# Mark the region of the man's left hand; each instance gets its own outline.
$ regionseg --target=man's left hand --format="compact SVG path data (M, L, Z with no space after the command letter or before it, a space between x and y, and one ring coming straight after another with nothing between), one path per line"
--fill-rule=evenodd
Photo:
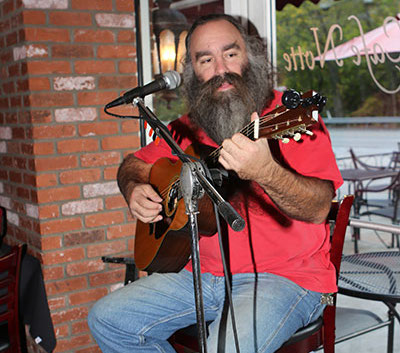
M266 174L275 163L270 151L267 139L263 138L253 141L240 133L236 133L232 138L223 141L220 153L219 161L225 169L235 171L241 179L247 180L260 181L265 179ZM259 118L256 112L251 115L252 120Z

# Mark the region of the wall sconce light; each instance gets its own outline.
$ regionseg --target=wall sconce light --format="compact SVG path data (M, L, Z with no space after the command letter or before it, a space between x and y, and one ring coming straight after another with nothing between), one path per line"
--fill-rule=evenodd
M181 59L185 52L185 40L187 33L188 24L184 15L177 10L171 9L170 6L173 0L157 0L158 9L153 12L153 30L155 37L155 47L153 58L153 66L156 74L160 74L170 70L175 70L181 73L182 69Z

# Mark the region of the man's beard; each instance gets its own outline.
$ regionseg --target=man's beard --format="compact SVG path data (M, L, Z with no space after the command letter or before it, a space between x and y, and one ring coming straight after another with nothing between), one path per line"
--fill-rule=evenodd
M256 111L260 114L271 94L271 89L268 84L263 72L255 72L251 64L247 64L242 71L242 76L235 73L227 73L222 76L216 76L205 82L201 82L194 73L188 82L185 82L186 94L188 100L190 112L189 114L191 121L203 129L217 144L221 144L223 140L231 137L250 122L250 114ZM230 83L233 87L225 91L218 91L218 88L225 82Z

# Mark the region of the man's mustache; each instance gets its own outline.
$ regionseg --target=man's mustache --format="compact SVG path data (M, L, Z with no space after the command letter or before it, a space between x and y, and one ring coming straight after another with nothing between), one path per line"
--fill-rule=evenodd
M204 90L210 92L215 92L222 84L227 83L232 85L236 88L238 88L243 84L243 80L241 76L238 74L229 72L222 75L215 76L202 84L200 88L202 90Z

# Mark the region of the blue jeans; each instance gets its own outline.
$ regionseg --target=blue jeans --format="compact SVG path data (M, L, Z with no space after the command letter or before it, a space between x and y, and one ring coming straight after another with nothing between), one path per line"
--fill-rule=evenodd
M171 353L175 351L166 340L178 329L188 326L196 322L192 273L182 269L180 273L154 274L140 279L112 293L98 301L89 313L88 322L92 333L103 353L130 353L141 352L145 353L156 352ZM307 290L282 277L266 273L258 274L235 274L232 279L232 292L235 316L241 353L272 353L277 349L298 329L315 320L322 313L324 306L320 302L321 294ZM225 278L205 273L202 277L204 308L206 321L213 321L209 328L209 335L207 341L207 349L209 353L221 353L218 340L224 337L225 352L236 353L229 314L226 324L226 332L221 333L220 327L221 317L226 317L223 310L225 299Z

